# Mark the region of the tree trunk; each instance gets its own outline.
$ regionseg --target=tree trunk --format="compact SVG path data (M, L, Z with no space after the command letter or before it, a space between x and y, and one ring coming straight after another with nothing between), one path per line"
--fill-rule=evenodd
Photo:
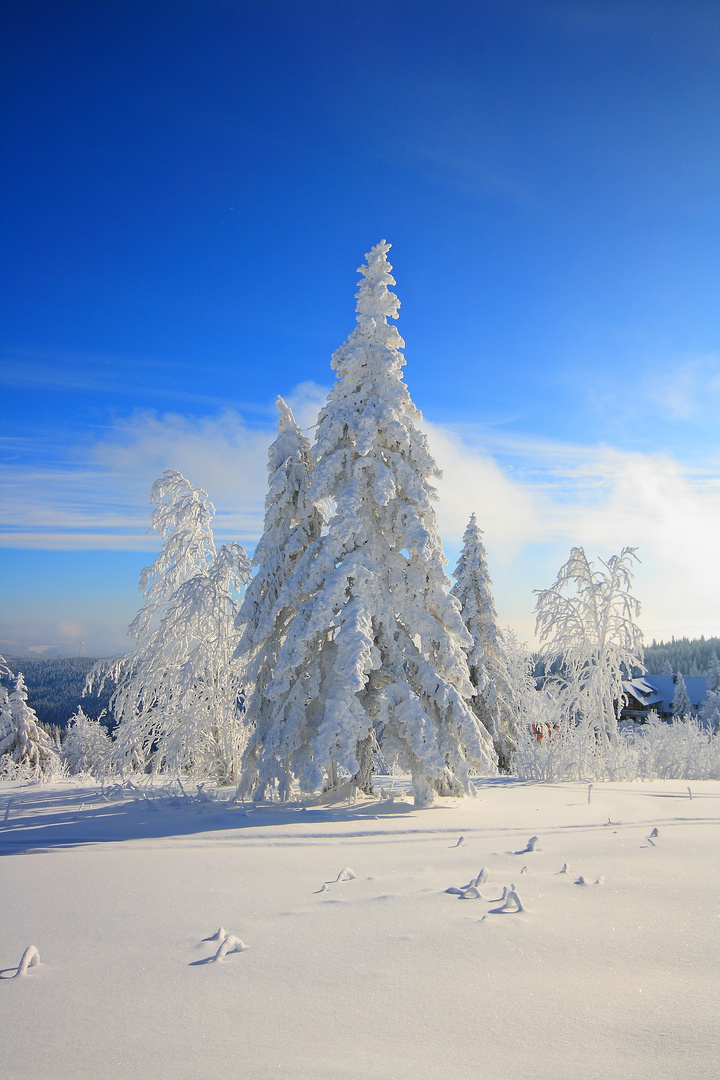
M356 756L360 767L352 779L353 786L369 796L373 794L372 782L373 768L373 737L372 732L365 738L357 741Z

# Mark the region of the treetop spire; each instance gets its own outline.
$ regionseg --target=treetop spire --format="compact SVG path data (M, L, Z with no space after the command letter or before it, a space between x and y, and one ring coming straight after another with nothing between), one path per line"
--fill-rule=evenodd
M291 409L282 397L278 396L276 400L276 405L278 412L278 431L283 431L296 428L296 422Z
M397 296L388 290L388 285L396 285L395 280L391 273L392 267L387 258L387 253L391 246L387 241L383 240L366 253L367 263L359 268L358 272L364 275L364 280L359 281L360 289L356 295L357 301L357 321L362 324L366 319L389 318L397 319L400 302Z

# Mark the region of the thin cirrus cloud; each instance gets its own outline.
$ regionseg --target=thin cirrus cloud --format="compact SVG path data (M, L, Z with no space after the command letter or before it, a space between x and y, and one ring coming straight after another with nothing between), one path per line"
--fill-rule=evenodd
M193 366L173 360L172 365L165 361L144 357L123 357L121 366L116 357L76 352L71 353L3 348L0 366L0 384L11 389L44 390L50 389L75 392L136 396L139 384L149 390L154 398L175 400L208 408L221 408L225 400L219 395L210 395L184 389L177 378L168 382L168 371L177 375L193 370Z
M115 422L108 435L89 443L59 448L55 440L40 448L34 440L35 462L29 466L6 466L0 487L4 521L0 531L0 546L56 550L151 550L157 547L157 537L146 535L150 517L149 496L151 484L167 468L179 469L196 486L206 488L217 509L215 525L219 539L236 539L252 547L261 534L267 481L267 449L275 434L270 426L250 426L239 412L228 409L211 416L190 418L179 413L160 414L139 409L126 418ZM313 383L302 383L287 396L301 426L311 428L327 392Z
M708 355L684 360L680 365L667 366L646 379L643 391L653 404L656 411L673 420L700 421L711 418L715 421L720 400L720 358L716 355Z
M642 625L647 637L720 633L720 576L715 555L720 528L720 484L716 462L694 468L668 455L623 451L607 446L589 447L462 429L425 421L423 426L444 477L437 480L439 525L451 564L455 563L470 513L475 512L485 534L500 619L531 639L533 588L549 585L574 544L585 547L591 557L607 557L626 545L638 547L637 594L643 602ZM176 468L206 490L217 507L216 526L219 540L234 538L252 548L261 533L267 477L267 449L274 433L270 426L249 426L239 412L229 410L199 418L139 411L114 425L109 435L81 448L68 448L61 465L6 468L2 498L7 520L0 536L2 546L57 550L156 550L157 538L148 534L150 484L167 467ZM326 389L306 382L287 396L303 428L313 427Z
M710 445L716 446L716 421L720 400L720 353L706 353L697 355L659 357L651 355L637 365L637 373L631 393L622 378L599 360L579 378L574 370L568 369L568 376L582 393L582 402L589 415L602 422L614 436L624 440L631 438L656 446L660 441L682 457L688 452L695 453Z

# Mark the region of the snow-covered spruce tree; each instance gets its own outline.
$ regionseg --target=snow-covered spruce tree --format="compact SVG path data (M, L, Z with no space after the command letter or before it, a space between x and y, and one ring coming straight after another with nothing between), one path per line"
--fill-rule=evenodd
M357 328L331 358L337 380L319 417L308 498L316 506L330 499L333 510L324 534L305 552L282 588L295 610L266 692L274 704L273 726L258 754L257 768L265 779L277 778L284 789L294 777L303 791L337 787L340 769L351 774L351 789L372 791L373 749L381 743L383 754L411 773L416 805L427 805L435 794L459 794L470 788L469 771L495 772L496 762L491 739L467 702L473 692L464 652L473 645L461 618L457 601L446 592L445 560L434 511L431 478L439 474L424 437L414 423L420 418L401 376L403 340L387 318L396 318L400 301L387 287L394 284L386 254L390 246L383 241L368 254L357 299Z
M21 769L35 778L54 773L59 765L59 758L53 747L51 738L41 726L35 712L27 703L27 691L22 673L18 673L14 687L0 707L0 758L7 755L14 766Z
M62 744L62 759L71 774L88 773L95 777L100 777L108 771L111 746L111 741L106 729L99 720L87 717L80 705L70 719Z
M250 577L250 561L240 545L232 542L216 551L211 526L213 508L204 490L194 489L180 473L168 470L152 489L152 500L157 504L152 523L166 542L152 566L143 570L140 587L147 600L129 628L137 643L136 649L120 661L94 669L88 678L87 689L109 677L117 684L109 705L118 723L111 755L117 768L143 769L151 760L153 771L185 772L222 782L236 781L244 743L243 710L243 664L234 655L239 636L235 623L237 608L236 596Z
M475 691L472 701L478 716L491 736L501 771L509 773L512 754L517 745L517 723L512 711L509 678L502 634L499 629L482 535L473 513L464 536L464 544L454 575L456 582L450 593L461 603L463 621L473 640L473 646L468 655L470 679Z
M595 569L582 548L573 548L568 562L561 567L555 582L549 589L536 590L536 631L546 657L562 657L562 671L557 677L574 699L573 712L577 721L593 729L603 747L617 740L617 718L623 697L623 680L631 678L634 667L644 671L642 660L642 633L634 621L639 613L640 604L630 593L633 577L632 562L637 559L634 548L625 547L620 553L601 563L602 569Z
M715 732L720 732L720 664L717 653L713 653L708 670L707 691L707 696L700 710L700 719Z
M253 564L259 569L248 585L236 622L244 633L236 650L245 663L248 694L244 720L250 735L244 761L242 790L262 796L267 786L277 778L280 782L280 796L289 797L289 774L273 768L274 759L268 747L274 731L275 703L266 693L272 679L279 651L292 618L297 614L297 595L282 588L301 557L320 537L323 524L323 513L307 500L307 478L311 463L311 443L301 432L288 405L280 396L277 401L279 415L277 437L270 447L268 460L269 488L265 504L264 532L255 550Z
M678 673L675 677L675 688L671 707L673 716L679 719L694 715L694 710L687 691L686 683L682 674Z
M4 657L0 653L0 680L7 680L9 683L15 679L15 675L9 667ZM0 716L7 704L9 699L9 691L3 681L0 681ZM2 736L0 731L0 738Z

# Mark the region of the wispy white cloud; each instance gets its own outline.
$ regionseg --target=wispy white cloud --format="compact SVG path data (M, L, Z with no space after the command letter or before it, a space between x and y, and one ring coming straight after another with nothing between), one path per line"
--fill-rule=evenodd
M287 395L286 400L292 410L298 424L311 435L318 418L319 413L327 398L329 388L307 380L294 388L291 393Z
M218 509L215 524L219 539L235 539L252 546L261 534L267 481L267 449L275 434L271 416L263 426L250 426L237 411L225 410L208 417L192 418L176 413L159 414L141 410L118 422L101 438L73 447L47 444L41 465L8 464L0 481L0 504L3 508L0 546L41 549L150 550L157 546L157 539L147 535L150 486L166 467L183 472L194 485L205 488ZM313 426L328 389L306 381L286 396L302 427Z
M619 365L605 366L600 359L592 366L570 363L567 373L587 415L599 416L609 431L622 436L647 437L656 446L660 432L664 443L671 443L679 453L688 445L696 446L718 427L716 423L720 402L720 354L710 353L699 355L672 356L649 353L637 345L635 351L646 352L644 358L632 360L633 379L630 386Z
M154 399L181 403L186 407L222 409L227 399L221 392L210 394L185 389L188 382L187 375L196 370L195 364L146 356L108 356L104 354L6 348L0 349L0 385L13 388L71 391L137 397L139 386ZM262 406L247 403L242 406L245 412L257 412L266 417L271 411Z
M175 468L186 474L194 485L206 488L218 507L217 526L220 536L230 535L252 544L260 533L265 492L267 448L273 433L268 429L249 428L238 414L229 412L194 420L175 414L135 413L128 419L117 422L107 437L77 449L74 467L46 465L42 467L7 466L0 491L5 520L0 542L4 546L103 549L140 549L154 546L152 539L144 535L149 523L149 487L165 468Z
M137 608L137 597L130 597L128 603L121 611L117 605L105 606L104 615L89 609L87 604L73 604L73 618L62 617L58 602L52 602L39 611L22 610L3 619L0 625L0 651L9 656L29 648L39 654L46 652L65 655L122 655L132 646L127 633L127 627Z
M549 585L572 545L582 545L591 556L607 557L626 545L638 546L642 561L637 574L637 593L643 603L643 626L648 637L720 632L720 565L716 556L720 525L720 461L706 459L694 468L667 455L626 452L607 446L584 446L504 436L494 431L460 431L427 421L425 428L444 477L438 484L440 528L451 560L455 560L469 516L474 511L485 534L501 620L530 637L532 629L533 588ZM249 426L238 412L226 411L199 419L139 412L117 423L106 437L62 455L61 467L7 468L1 500L7 515L0 546L55 549L154 550L158 539L147 535L150 484L167 467L176 468L208 491L218 510L216 522L219 539L235 538L251 547L261 534L266 482L266 455L274 428ZM305 383L286 396L304 427L314 424L327 390Z
M533 588L549 585L572 545L584 546L590 556L605 558L627 545L638 547L637 594L643 602L643 627L647 637L720 633L720 565L716 556L720 526L720 459L704 461L694 468L665 455L624 452L607 446L587 447L535 440L512 440L491 434L481 445L446 428L426 425L432 446L445 475L439 486L438 510L443 537L449 550L457 552L469 513L475 511L485 534L501 617L530 637L532 633Z

